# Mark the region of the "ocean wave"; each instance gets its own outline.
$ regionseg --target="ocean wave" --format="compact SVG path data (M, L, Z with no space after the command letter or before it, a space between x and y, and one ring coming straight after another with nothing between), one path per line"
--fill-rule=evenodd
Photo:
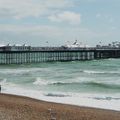
M120 100L120 98L116 97L117 98L113 97L93 97L93 99L100 100L107 100L108 101L113 100Z
M35 81L32 83L35 85L46 85L50 84L50 82L39 77L37 77Z
M83 86L94 88L94 87L108 89L120 89L120 84L116 84L104 82L101 82L89 81L82 82L84 81L80 82L55 82L48 85L64 86L62 85L66 86L64 85L72 85L70 86L74 85L79 86L85 87Z
M74 84L76 82L54 82L49 85L63 85Z
M53 86L57 86L55 87L60 86L73 86L80 87L84 88L82 87L92 88L90 89L95 88L99 88L104 89L102 88L107 89L119 89L120 91L120 86L119 81L115 82L114 81L110 81L106 80L108 81L104 80L105 81L101 80L103 81L98 80L100 81L87 79L82 78L76 79L72 79L68 81L69 80L65 81L61 81L47 80L43 79L39 77L37 77L35 81L32 83L35 85L43 85L47 86L48 85L52 87Z
M86 82L82 84L85 85L93 87L97 87L107 89L120 89L120 85L118 84L113 84L111 83L112 84L108 83L103 82L105 83L92 81L90 82Z
M97 71L87 70L82 71L85 73L92 74L120 74L120 71L116 72L118 71Z
M68 82L56 81L46 80L39 77L37 77L35 81L32 83L35 85L59 85L72 84L74 82Z
M75 81L73 80L64 82L62 81L55 81L51 80L53 81L49 80L46 80L39 77L37 77L35 81L32 83L35 85L64 85L77 84L78 83L79 84L83 81L77 81L79 80Z
M40 72L44 69L40 68L26 68L22 69L0 69L0 73L3 74L15 74L13 75L17 74L19 75L26 74L30 74L34 72Z
M49 94L44 94L45 96L52 97L70 97L70 95L61 94L57 93L47 93Z

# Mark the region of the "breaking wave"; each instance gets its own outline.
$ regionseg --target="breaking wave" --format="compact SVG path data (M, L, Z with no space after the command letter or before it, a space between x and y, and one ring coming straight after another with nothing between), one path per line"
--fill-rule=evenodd
M35 85L46 85L50 84L50 82L39 77L37 77L35 81L32 83Z
M95 82L91 81L91 82L84 83L82 84L87 85L93 87L97 87L109 89L120 89L120 85L118 84L119 85L115 84L111 84L109 83L110 84L106 83Z
M101 88L108 89L120 89L120 84L118 84L111 82L111 83L107 81L98 81L100 82L96 81L89 81L91 80L87 81L82 81L84 80L78 81L70 81L72 80L64 82L62 81L57 81L45 80L41 78L37 77L39 78L35 78L37 79L32 83L35 85L42 85L57 86L55 87L60 86L73 86L80 87L78 86L83 87L95 88L99 88L103 89Z
M119 70L118 72L116 71L95 71L87 70L82 71L85 73L92 74L120 74Z
M89 82L59 82L51 83L50 85L62 86L65 85L63 86L68 85L72 86L73 85L80 86L85 87L83 86L91 87L95 88L95 87L99 88L110 89L120 89L120 85L118 84L114 84L110 83L112 84L108 83L104 83L91 81L87 81Z

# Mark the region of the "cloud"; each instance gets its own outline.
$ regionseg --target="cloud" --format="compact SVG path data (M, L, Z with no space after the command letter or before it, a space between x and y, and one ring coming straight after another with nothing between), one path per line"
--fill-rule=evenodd
M27 17L39 17L41 16L50 14L56 11L57 10L58 10L62 9L66 7L67 8L73 6L73 2L68 0L0 0L0 18L7 17L9 18L10 17L19 19Z
M64 12L53 15L48 17L48 19L52 21L53 22L67 22L71 24L80 24L81 20L81 15L78 13L68 11L64 11Z
M0 24L0 39L2 42L3 40L5 44L9 43L14 44L21 44L25 43L29 45L36 45L40 46L40 45L44 46L45 45L45 41L49 41L49 44L53 46L54 45L61 45L65 44L65 41L71 41L72 44L76 38L82 42L84 43L91 44L91 43L96 44L94 43L96 42L91 40L99 38L104 35L102 34L100 34L95 31L92 31L88 29L76 27L72 26L73 27L59 27L55 26L39 25L15 25L5 24L7 25Z

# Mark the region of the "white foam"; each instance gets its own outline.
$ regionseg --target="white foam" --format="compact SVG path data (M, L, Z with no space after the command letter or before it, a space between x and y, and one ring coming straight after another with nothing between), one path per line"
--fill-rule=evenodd
M105 73L102 71L94 71L88 70L84 70L85 73L91 74L100 73Z
M118 71L119 72L115 71L96 71L88 70L84 70L85 73L92 74L119 74L120 72Z
M32 83L35 85L45 85L49 84L49 82L39 77L37 77L35 81Z
M76 83L78 83L76 80L63 82L64 81L58 81L50 80L46 80L39 77L37 77L35 81L32 83L35 85L47 85L58 84L60 84L58 83L63 84Z
M24 73L37 72L38 70L38 72L43 70L44 69L42 68L23 68L25 69L21 68L17 69L13 68L15 69L0 69L0 73L5 74L23 74L21 73L25 74ZM47 69L45 68L44 68L45 71Z

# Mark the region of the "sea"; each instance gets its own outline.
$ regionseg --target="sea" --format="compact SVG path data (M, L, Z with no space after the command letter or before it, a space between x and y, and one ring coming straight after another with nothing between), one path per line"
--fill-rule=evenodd
M32 64L10 65L0 65L0 83L2 88L1 92L4 93L19 95L26 96L37 99L46 101L76 105L81 106L92 107L106 109L115 110L120 111L120 59L105 59L103 60L79 61L63 62L52 62L40 63Z

